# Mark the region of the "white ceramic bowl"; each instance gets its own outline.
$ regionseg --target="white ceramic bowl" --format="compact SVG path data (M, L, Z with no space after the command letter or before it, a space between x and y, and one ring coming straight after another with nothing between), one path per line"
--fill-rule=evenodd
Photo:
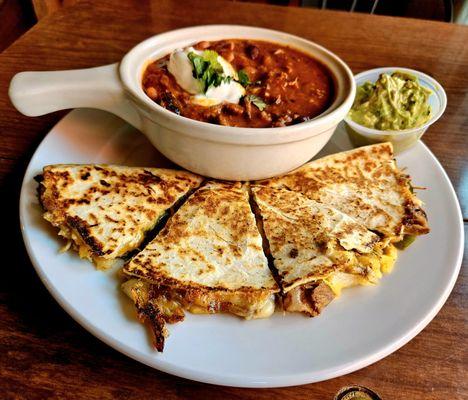
M232 180L250 180L266 178L285 173L303 164L316 154L327 143L338 123L347 115L355 96L355 83L351 71L341 59L321 46L296 36L272 30L236 25L207 25L176 30L151 37L136 46L117 64L81 70L46 72L21 72L12 79L9 93L14 106L25 115L36 116L62 109L81 107L97 108L109 111L121 117L142 131L159 151L171 160L189 170L210 177ZM169 53L176 48L185 47L203 40L220 40L229 38L256 39L271 41L291 46L310 54L327 66L333 77L335 88L335 100L328 109L310 121L291 126L275 128L245 128L221 126L193 120L175 114L161 107L146 96L141 85L141 77L148 63Z
M374 83L382 73L390 74L396 71L400 71L410 73L418 78L420 85L430 89L432 93L429 98L429 102L432 112L432 118L424 124L418 127L399 131L387 130L380 130L368 128L353 121L348 116L345 118L346 126L350 139L354 145L358 146L391 141L396 154L411 147L420 139L430 125L437 121L442 115L445 110L447 103L447 99L446 94L442 86L433 78L421 72L407 68L395 67L386 67L384 68L378 68L362 72L355 76L356 85L360 86L368 81Z

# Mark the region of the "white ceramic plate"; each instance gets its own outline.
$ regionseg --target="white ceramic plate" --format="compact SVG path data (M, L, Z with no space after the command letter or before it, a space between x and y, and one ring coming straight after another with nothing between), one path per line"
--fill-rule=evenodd
M136 320L132 305L120 291L116 270L101 272L71 252L58 254L62 244L54 231L41 217L41 210L36 197L37 184L32 178L41 172L43 166L56 163L119 163L127 165L159 166L165 163L144 136L114 116L100 111L82 109L71 112L50 131L35 153L25 174L20 201L21 226L27 250L40 278L60 305L86 329L109 345L140 362L169 373L194 380L223 385L250 387L275 387L311 383L345 374L364 367L388 355L409 341L425 327L444 304L456 280L461 263L463 239L462 218L456 195L442 167L425 145L419 142L412 150L398 156L398 165L407 167L415 185L429 188L418 193L425 203L432 233L419 239L408 249L400 253L394 272L383 278L381 284L375 287L359 287L346 290L341 297L330 304L321 316L312 319L299 315L284 315L277 313L268 320L245 321L228 315L187 315L185 322L170 326L170 335L163 354L156 353L150 345L148 331ZM333 152L350 148L341 127L325 151Z

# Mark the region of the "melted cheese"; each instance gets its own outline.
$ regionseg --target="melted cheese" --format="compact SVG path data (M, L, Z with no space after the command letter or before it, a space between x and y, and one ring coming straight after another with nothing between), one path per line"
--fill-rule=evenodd
M372 254L360 255L357 258L360 265L365 268L365 279L371 283L378 283L378 282L382 276L381 269L381 255L370 253Z
M169 290L157 296L153 299L151 295L151 283L135 278L127 281L121 285L123 292L136 303L145 303L149 301L155 301L163 315L171 315L183 309L194 314L210 314L222 312L227 312L248 319L268 318L275 312L275 298L274 294L266 295L252 296L234 292L231 293L225 292L218 293L214 292L198 293L194 296L190 296L186 297L183 292L175 290Z
M391 244L384 249L384 254L382 255L381 262L381 270L384 274L388 274L392 272L395 263L397 258L397 250L395 246Z
M388 244L382 251L381 255L373 253L372 254L358 255L357 258L359 265L363 268L361 273L358 268L352 273L339 271L332 274L324 280L330 287L337 296L340 295L342 289L349 287L360 285L368 285L377 284L382 276L382 273L387 274L391 272L397 259L397 250L394 245Z
M211 314L221 312L225 312L233 314L246 319L251 319L268 318L275 312L275 296L271 295L265 298L254 299L233 293L225 296L207 293L198 295L195 299L188 301L182 298L179 300L184 309L194 314ZM176 293L169 297L180 297ZM221 305L223 309L221 311Z
M106 259L106 258L93 255L89 249L89 247L85 244L80 236L72 230L65 226L62 226L58 234L67 240L66 244L59 250L62 253L67 251L72 248L77 252L80 258L88 260L94 263L97 269L108 269L112 267L116 264L116 259ZM129 251L133 249L130 244L124 247L124 251Z
M274 313L275 309L275 296L271 295L265 302L263 306L260 307L256 310L251 318L254 319L268 318L269 317Z
M368 285L371 283L363 276L359 275L350 273L342 272L335 272L323 281L332 289L336 296L340 296L342 289L358 285Z

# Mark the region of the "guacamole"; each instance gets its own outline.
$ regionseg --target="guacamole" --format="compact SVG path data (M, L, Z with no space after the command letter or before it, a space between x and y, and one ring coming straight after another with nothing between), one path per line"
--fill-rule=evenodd
M419 84L417 77L407 73L396 71L390 75L386 74L381 74L375 83L367 82L357 88L357 94L353 105L349 113L350 119L357 123L366 127L381 130L402 130L417 127L427 122L431 116L431 109L428 101L431 91Z

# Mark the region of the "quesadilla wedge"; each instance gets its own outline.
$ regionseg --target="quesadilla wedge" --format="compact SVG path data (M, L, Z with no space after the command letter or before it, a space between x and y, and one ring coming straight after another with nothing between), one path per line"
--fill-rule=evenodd
M281 188L299 192L311 199L331 206L352 217L391 242L399 242L407 235L418 235L428 233L429 231L426 215L422 208L422 203L412 191L409 177L397 168L393 154L393 148L391 143L382 143L331 155L311 162L284 176L263 181L256 183L274 188Z
M143 250L124 266L123 273L130 279L123 284L123 289L134 301L140 318L149 324L154 334L154 343L157 350L162 351L167 333L165 324L184 319L184 309L193 313L230 313L247 319L268 317L275 311L275 294L279 289L271 273L262 246L262 239L249 203L249 193L245 184L210 181L192 195L170 219L164 228Z
M45 167L39 181L39 199L45 211L43 217L59 230L59 235L68 240L68 247L73 246L81 257L93 261L98 268L105 268L111 266L117 258L126 255L140 246L147 232L153 229L171 207L180 199L202 184L203 179L199 176L183 171L152 168L129 167L106 165L51 165Z
M252 186L252 192L265 237L268 242L268 248L279 277L279 282L284 293L283 304L284 311L301 312L315 316L340 292L341 288L354 285L375 283L380 277L380 260L383 245L379 236L367 229L364 225L333 207L310 199L299 193L288 190L257 186Z

